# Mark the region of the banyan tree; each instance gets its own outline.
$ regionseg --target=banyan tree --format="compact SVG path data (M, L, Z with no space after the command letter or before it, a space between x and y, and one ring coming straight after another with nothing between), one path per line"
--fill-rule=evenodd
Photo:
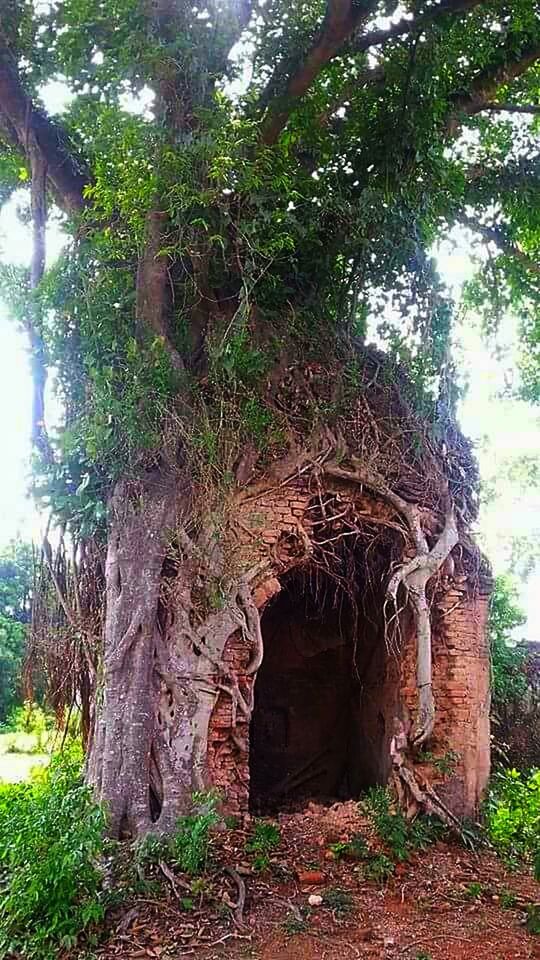
M82 710L87 780L107 809L112 836L171 831L195 792L217 786L229 811L269 809L307 797L356 798L367 786L392 781L401 802L411 810L423 805L448 821L475 812L489 773L489 669L485 630L490 575L472 536L478 505L478 476L470 446L457 428L452 304L432 260L433 244L460 223L488 242L499 286L529 308L538 292L533 205L538 193L534 131L540 33L533 1L465 0L389 5L351 0L201 0L82 0L38 5L12 1L0 3L0 181L3 197L32 227L29 269L2 268L2 287L29 339L33 377L34 486L52 516L43 547L40 590L34 602L34 655L46 663L54 708ZM48 426L45 405L48 372L62 411L61 426ZM480 276L474 289L478 310L492 291ZM46 260L50 236L65 243L57 260ZM520 115L518 152L505 116Z
M230 813L272 809L303 798L353 798L370 786L393 781L407 807L422 805L446 818L475 812L489 773L489 660L485 633L490 577L469 532L477 510L477 476L469 445L450 419L441 440L411 406L413 386L398 367L377 351L357 348L331 371L321 364L294 365L271 392L283 428L271 459L235 444L235 427L224 417L219 457L229 455L231 480L217 493L210 474L201 469L194 484L185 477L193 468L177 461L177 424L170 424L170 448L161 464L150 459L143 474L117 483L108 505L110 530L106 557L84 552L67 568L62 549L45 571L55 582L68 615L66 637L77 638L76 609L94 644L74 676L86 678L87 779L108 803L113 831L170 830L193 793L217 786ZM37 608L39 643L55 663L58 631ZM77 662L61 645L56 686L65 702L65 663ZM312 407L333 411L306 433ZM95 602L97 576L105 593L104 607ZM443 768L447 775L434 790L434 775Z

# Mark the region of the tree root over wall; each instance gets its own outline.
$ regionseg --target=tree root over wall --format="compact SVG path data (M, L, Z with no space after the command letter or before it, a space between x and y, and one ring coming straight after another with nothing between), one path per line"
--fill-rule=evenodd
M310 531L298 521L298 531L286 535L298 541L296 550L285 561L270 549L249 568L233 574L220 551L207 546L215 540L202 522L199 528L187 522L189 504L178 505L178 471L160 470L138 482L119 482L110 501L110 527L106 568L106 614L103 639L102 670L96 720L87 765L87 777L97 797L108 806L111 833L116 836L172 831L178 817L189 808L193 791L208 788L208 726L220 692L231 699L230 741L245 758L249 723L253 709L253 682L264 656L259 610L254 599L258 587L294 568L312 562L316 544ZM459 540L456 511L439 466L436 475L439 508L435 513L406 499L391 488L380 473L366 462L338 449L335 441L316 457L307 455L279 484L280 488L302 475L321 487L322 476L329 494L335 481L364 489L391 508L392 517L377 521L397 531L406 540L400 563L388 570L384 604L385 624L396 623L407 606L415 621L418 706L410 740L413 750L428 741L434 731L435 707L432 688L431 621L426 589ZM428 785L419 785L394 741L394 780L403 805L430 808L449 823L453 818ZM249 653L243 676L250 679L247 691L241 688L236 670L223 659L228 639L240 631ZM220 583L219 604L207 602L210 583ZM363 522L360 514L354 521L357 531ZM84 633L83 617L77 620ZM234 524L234 502L230 522Z

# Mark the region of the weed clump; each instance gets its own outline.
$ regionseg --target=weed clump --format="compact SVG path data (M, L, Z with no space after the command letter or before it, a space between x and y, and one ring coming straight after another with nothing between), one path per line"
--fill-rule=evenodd
M343 916L351 912L354 907L354 903L352 895L346 890L339 887L330 887L323 894L323 904L331 909L337 916Z
M205 869L208 859L211 828L218 824L219 818L217 807L220 798L216 792L211 791L207 793L194 793L193 798L194 812L178 819L177 830L173 839L173 851L175 860L181 870L194 876L199 875Z
M392 797L387 787L375 787L369 790L363 802L363 808L370 818L380 838L389 850L394 860L400 862L408 860L412 853L425 849L442 837L445 831L444 825L435 817L427 815L419 815L410 823L399 808L393 810Z
M254 870L261 871L267 869L270 863L270 855L279 845L281 838L280 831L278 825L274 823L263 821L258 821L254 825L251 835L246 842L246 852L254 854L253 863Z

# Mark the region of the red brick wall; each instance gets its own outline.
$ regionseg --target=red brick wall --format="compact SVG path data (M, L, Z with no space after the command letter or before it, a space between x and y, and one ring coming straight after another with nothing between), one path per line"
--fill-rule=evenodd
M433 601L433 680L437 714L434 737L429 749L436 757L443 757L451 751L459 755L451 774L443 777L436 768L429 768L430 781L439 781L437 789L456 813L470 815L475 812L489 776L489 658L486 634L488 591L474 595L464 577L459 577ZM309 532L310 512L308 508L317 493L303 477L256 498L246 498L239 506L237 531L243 563L251 565L271 554L275 561L275 576L293 567L303 556L302 536L297 533L299 523ZM245 718L238 713L236 733L231 739L232 703L228 694L220 693L210 721L208 744L208 779L225 794L228 811L236 813L247 811L249 802L249 730ZM414 638L410 630L404 630L405 637L399 661L387 657L385 678L381 686L381 696L385 702L383 714L396 703L395 690L399 690L397 709L405 716L414 717L416 702ZM243 673L249 658L249 649L238 633L228 641L224 657L237 674L240 688L246 700L252 696L253 679ZM387 506L362 494L355 488L348 491L363 513L389 514ZM256 599L260 608L279 587L274 576L257 591Z

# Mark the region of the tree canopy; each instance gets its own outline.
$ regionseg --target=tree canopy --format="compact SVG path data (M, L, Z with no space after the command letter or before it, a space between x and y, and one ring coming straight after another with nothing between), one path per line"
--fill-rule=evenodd
M491 330L502 308L514 311L522 334L524 390L535 397L538 383L539 189L538 117L540 33L537 4L529 0L512 3L459 0L398 5L340 0L312 3L238 1L201 3L80 0L43 5L3 0L0 39L0 176L3 200L25 188L33 211L35 250L30 275L4 269L4 287L30 335L35 379L34 434L41 457L41 493L50 498L58 515L86 533L104 521L103 501L113 479L160 443L166 418L199 409L191 440L207 461L217 457L216 428L224 400L242 443L280 438L280 426L265 400L264 386L273 371L299 356L315 360L339 352L341 343L375 331L390 350L405 358L423 386L449 385L452 307L430 253L436 240L462 224L489 248L489 258L467 296ZM43 390L47 368L54 368L66 424L51 444L43 425ZM43 274L46 218L59 223L69 238L63 257ZM61 117L47 116L40 99L52 78L66 85L73 97Z

